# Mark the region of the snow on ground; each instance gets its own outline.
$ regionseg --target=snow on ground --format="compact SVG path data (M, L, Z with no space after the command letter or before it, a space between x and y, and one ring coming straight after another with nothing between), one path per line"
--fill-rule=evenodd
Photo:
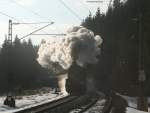
M99 101L92 107L87 111L83 113L102 113L102 110L104 106L106 100L104 99L99 99ZM139 111L139 110L129 107L126 108L126 113L150 113L150 111L148 112ZM129 99L128 102L130 102L129 104L132 106L135 106L135 102L132 100L136 100L134 98L130 97L127 98ZM75 113L77 112L73 112L71 113ZM134 103L130 103L132 102ZM130 99L131 99L131 100L130 101Z
M148 112L140 111L133 108L127 107L126 111L127 109L126 113L150 113Z
M122 95L118 93L118 95L122 96L123 98L127 100L129 108L128 106L126 109L126 113L150 113L150 109L149 107L148 110L149 112L144 112L136 109L137 107L137 97L131 97L123 95ZM150 103L150 98L148 98L148 103Z
M119 95L125 99L128 103L128 106L135 108L137 108L137 97L131 97L123 95L117 94Z
M58 95L53 93L53 90L52 92L40 94L37 94L28 96L24 96L20 99L16 99L16 108L13 108L3 105L3 103L6 97L2 96L4 97L0 97L0 113L10 113L21 110L35 106L45 103L61 98L67 95Z
M10 113L21 110L35 106L45 103L61 98L67 95L60 95L54 94L54 91L52 91L48 93L42 93L28 96L24 96L20 99L16 99L16 108L13 108L3 105L4 99L7 97L1 96L0 99L0 113ZM130 97L122 95L120 95L128 101L129 107L126 108L126 113L150 113L150 109L149 107L149 112L146 112L140 111L136 109L135 109L137 104L137 100L136 97ZM106 100L104 98L100 98L94 106L89 109L84 113L102 113L102 110L104 106ZM148 99L150 103L150 98L148 98Z
M137 105L137 98L136 97L132 97L121 95L121 96L127 100L129 107L126 108L126 113L150 113L150 109L149 107L149 112L147 112L141 111L136 109ZM106 100L104 98L102 99L103 98L99 99L99 101L92 107L87 111L84 113L102 113L102 110L104 106ZM148 98L148 102L150 103L150 98Z

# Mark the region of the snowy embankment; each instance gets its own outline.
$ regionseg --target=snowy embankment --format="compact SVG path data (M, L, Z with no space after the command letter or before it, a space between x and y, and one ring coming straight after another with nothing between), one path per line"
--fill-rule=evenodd
M126 108L126 113L150 113L150 109L149 107L149 112L146 112L135 109L137 108L137 98L135 97L130 97L118 94L119 95L123 97L123 98L127 100L129 107ZM85 112L86 113L102 113L102 110L105 104L106 100L104 98L100 98L95 105ZM148 98L148 103L150 103L150 98Z
M137 97L131 97L118 94L119 95L123 97L123 98L127 100L129 108L128 106L126 109L126 113L150 113L150 107L149 109L148 107L148 110L149 112L145 112L143 111L137 110ZM150 98L148 98L148 103L150 103Z
M2 96L4 97L0 97L0 113L13 113L13 112L29 108L35 106L45 103L50 102L57 99L62 98L67 95L59 95L52 93L55 91L52 91L48 93L43 93L27 96L22 96L22 98L20 99L16 99L16 108L13 108L3 105L4 99L7 97Z
M133 108L127 107L126 111L127 109L126 113L150 113L150 112L139 111L139 110Z

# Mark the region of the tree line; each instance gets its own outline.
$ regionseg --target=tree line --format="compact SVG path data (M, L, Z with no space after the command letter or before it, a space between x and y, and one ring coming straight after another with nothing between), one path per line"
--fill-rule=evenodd
M143 63L143 67L145 71L146 75L146 80L145 84L146 88L146 93L150 94L149 85L150 87L150 68L150 35L150 1L146 0L127 0L126 2L122 2L119 0L114 0L112 5L105 14L101 12L98 7L96 14L93 15L90 13L81 24L83 26L87 28L92 30L95 34L100 35L104 41L101 47L101 54L99 57L99 61L97 65L87 67L87 73L93 73L94 77L97 82L96 83L97 88L102 91L107 92L111 89L114 89L120 92L125 93L133 94L137 93L138 87L138 65L139 43L139 15L141 12L142 16L141 22L142 26L143 52L142 51ZM25 89L36 88L48 85L49 86L55 85L55 81L50 78L50 74L40 66L36 60L38 47L33 45L31 40L20 42L17 36L11 45L8 41L9 40L5 40L0 51L0 93L4 92L17 89Z
M38 47L33 45L31 40L25 41L25 39L22 43L17 36L16 36L15 40L12 43L12 45L6 38L5 40L0 51L0 93L11 91L20 91L25 89L29 89L38 88L44 86L51 86L53 87L55 83L55 80L50 80L50 76L48 72L42 68L41 67L36 60L37 56L38 57L37 53Z
M106 92L111 89L114 89L120 92L124 93L128 93L132 95L133 95L137 94L139 81L138 80L138 63L139 57L138 59L139 51L139 44L141 43L139 40L139 32L141 32L142 38L142 63L146 76L145 89L147 94L150 94L149 90L150 82L150 76L149 78L150 72L150 37L150 26L150 10L149 5L150 7L150 1L144 0L128 0L123 2L120 0L114 0L112 5L105 14L101 12L99 8L97 10L96 14L92 15L91 12L87 18L80 24L94 31L95 34L100 35L103 39L104 40L101 51L101 56L99 56L99 62L96 67L97 68L96 70L95 77L97 81L97 85L99 89L104 90L104 92ZM138 19L141 14L141 20ZM139 28L139 24L141 24L141 28ZM140 29L141 31L138 30Z

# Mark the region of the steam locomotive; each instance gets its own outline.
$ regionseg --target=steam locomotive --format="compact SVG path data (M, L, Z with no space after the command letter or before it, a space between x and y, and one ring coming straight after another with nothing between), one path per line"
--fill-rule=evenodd
M67 92L69 92L69 94L74 95L80 95L85 94L86 90L86 68L78 66L76 63L74 63L69 70L68 73L69 76L67 80L66 85Z

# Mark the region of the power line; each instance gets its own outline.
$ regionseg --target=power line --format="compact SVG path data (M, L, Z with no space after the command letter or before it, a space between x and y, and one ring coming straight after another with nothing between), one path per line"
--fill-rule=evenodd
M14 22L16 23L12 23L15 25L22 24L42 24L51 23L49 22L35 22L29 23L31 22L25 23L21 22L23 23L18 22Z
M103 3L103 1L99 0L94 0L96 1L90 0L89 0L85 2L96 3Z
M1 16L2 15L10 18L17 21L18 23L15 24L18 24L22 22L19 22L20 20L15 18L15 17L9 15L1 11L0 12ZM37 29L37 26L36 28L30 25L29 26L26 22L26 25L35 29ZM12 24L14 24L13 22Z
M49 24L42 27L26 35L19 39L20 40L24 39L25 38L30 35L31 35L36 32L41 30L49 26L50 25L51 25L55 22L53 22L49 23Z
M84 8L90 12L90 9L86 6L88 5L86 5L80 0L79 0L80 4L83 4L81 5L85 7Z
M49 35L62 36L66 36L66 34L31 34L34 35Z
M57 0L67 9L76 17L80 20L82 21L81 17L74 11L62 0Z
M26 10L27 10L37 16L42 17L36 12L34 12L34 11L27 8L22 5L17 3L17 2L13 0L9 0L9 1L14 3L19 6L25 9ZM82 20L79 15L75 12L69 7L61 0L59 0L67 9L79 19ZM15 20L19 21L19 20L2 12L0 12L2 14L6 16ZM33 26L27 24L32 24L30 23L21 23L21 24L25 24L31 27L33 27ZM16 24L20 24L19 22L17 23L13 23ZM36 28L34 27L34 29L37 29L37 26ZM33 24L37 24L39 23L35 23ZM41 23L43 23L42 21ZM45 22L44 21L44 23L45 23Z
M18 3L14 0L10 0L8 1L12 2L26 10L32 13L33 14L38 16L41 17L41 15L40 15L36 12L22 5Z
M7 14L1 11L0 10L0 14L4 16L8 17L14 20L19 21L19 20L14 17Z
M23 24L24 24L31 27L31 25L29 24L36 24L43 23L47 23L45 22L41 22L37 23L39 22L34 23L25 23L21 22L23 23L19 22L21 20L16 19L16 18L5 13L1 11L0 12L1 16L2 15L10 18L17 21L17 23L11 23L11 27L12 25ZM33 33L34 33L50 25L54 23L55 22L51 22L51 23L37 30L36 30L33 32L27 35L26 35L20 39L20 40L24 38L25 38ZM33 28L36 29L38 28ZM12 30L12 27L11 28ZM11 32L12 34L12 31ZM8 34L9 36L9 33ZM12 39L11 38L11 40L12 40Z
M108 9L110 5L110 0L93 0L95 1L91 0L86 0L88 1L84 1L88 3L88 2L91 3L89 2L94 3L102 3L103 7L105 5L107 5ZM87 5L82 2L81 0L78 0L82 5L84 8L90 12L91 12Z
M101 0L95 0L93 1L93 0L89 0L85 2L90 2L90 3L103 3L104 1ZM111 7L112 0L107 1L108 3L106 4L109 7L107 9L109 9ZM106 1L105 2L106 2Z
M24 6L18 3L14 0L8 0L13 3L14 3L20 7L21 7L31 13L41 18L41 19L45 19L49 21L50 20L42 16L38 13L35 11ZM59 29L58 29L57 25L56 28L57 30L63 32ZM35 29L36 29L36 28L35 27Z
M32 23L28 23L18 22L21 20L16 19L16 18L5 13L1 11L0 12L1 16L2 15L10 18L17 21L16 23L12 23L11 25L25 24L26 25L30 27L32 26L29 24L39 24L50 23L48 22L38 22ZM46 27L54 23L55 22L51 22L51 23L41 28L39 28L39 29L32 32L27 35L26 35L19 39L21 40L27 37L27 36L31 35L36 32L41 30ZM46 36L48 33L43 32L45 33ZM11 37L11 41L12 43L12 39ZM36 29L38 28L33 28ZM12 34L12 29L11 32ZM43 33L42 35L44 35ZM62 35L61 33L60 35Z
M102 3L106 3L110 1L108 0L88 0L85 2L89 2Z
M14 3L19 6L33 14L41 18L41 16L36 12L18 3L14 0L8 0L13 3ZM35 29L36 29L38 28L31 25L28 25L31 27ZM41 31L45 33L47 32L43 31Z

